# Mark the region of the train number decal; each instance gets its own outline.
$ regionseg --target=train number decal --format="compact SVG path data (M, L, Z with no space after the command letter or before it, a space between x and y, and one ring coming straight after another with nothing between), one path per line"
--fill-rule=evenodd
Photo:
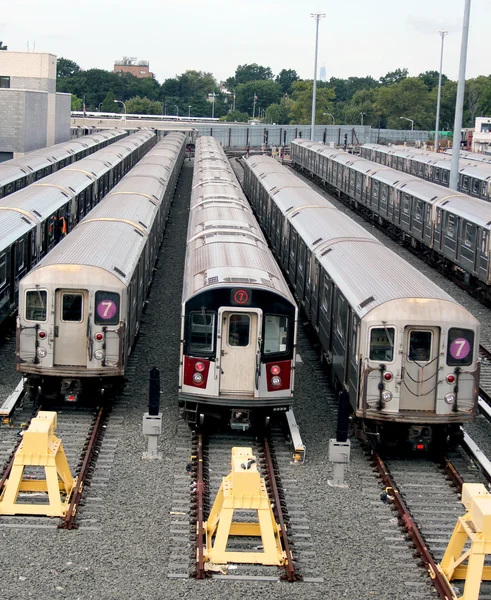
M248 289L241 288L239 289L232 290L231 295L231 304L239 306L249 306L251 303L251 291L252 290Z
M457 338L451 343L450 348L450 353L453 358L457 360L461 360L465 359L468 355L471 349L469 341L464 338Z
M117 311L117 307L115 303L111 300L103 300L98 303L97 308L97 313L100 318L105 320L109 320L113 318Z

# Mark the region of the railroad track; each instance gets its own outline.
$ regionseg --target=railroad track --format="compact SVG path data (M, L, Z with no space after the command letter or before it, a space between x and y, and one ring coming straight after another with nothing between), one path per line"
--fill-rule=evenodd
M262 581L267 582L290 581L320 582L316 555L313 550L306 511L298 492L297 471L302 466L292 463L292 457L283 428L279 425L273 427L268 438L256 438L250 433L191 433L184 423L179 425L178 436L181 441L188 443L191 453L183 446L176 449L176 474L174 478L171 535L171 554L168 574L169 578L183 578L194 577L200 579L211 578L227 581ZM250 447L257 459L259 472L265 479L269 499L273 508L275 521L279 524L282 547L286 557L285 566L279 567L237 563L217 566L207 562L205 552L204 526L223 477L229 475L232 447ZM230 536L227 548L231 551L258 551L258 537L242 537ZM237 521L245 518L241 515L237 515Z

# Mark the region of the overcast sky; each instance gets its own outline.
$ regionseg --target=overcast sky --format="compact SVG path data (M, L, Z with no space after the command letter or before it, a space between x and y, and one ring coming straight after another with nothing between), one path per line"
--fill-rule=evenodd
M438 30L444 28L450 32L445 41L444 73L457 80L464 6L464 0L333 0L319 2L304 0L248 0L243 2L218 0L80 0L3 0L0 15L0 37L10 50L26 51L28 42L31 50L48 52L74 60L84 69L97 68L112 70L114 61L128 55L150 61L150 68L160 82L190 69L210 71L220 81L234 74L237 64L255 63L271 68L276 75L282 68L295 69L301 78L313 78L315 22L309 14L318 10L326 14L319 27L319 68L325 64L328 78L371 75L376 78L398 68L408 67L410 75L439 68L440 40ZM472 0L469 42L466 77L491 74L491 53L489 47L491 20L491 0Z

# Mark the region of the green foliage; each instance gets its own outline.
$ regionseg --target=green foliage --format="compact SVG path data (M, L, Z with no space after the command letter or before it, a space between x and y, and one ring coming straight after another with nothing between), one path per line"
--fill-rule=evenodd
M265 109L271 104L279 102L282 95L281 88L279 84L271 80L259 80L243 84L238 85L236 89L236 108L242 112L246 112L251 115L253 114L254 97L257 97L255 109L255 117L259 114L260 108Z
M438 88L439 75L439 71L427 71L421 74L417 77L421 78L424 83L428 89L430 91L436 87ZM442 85L448 81L448 77L442 73Z
M71 99L71 110L74 111L81 111L83 107L83 100L72 94Z
M162 114L162 104L159 102L153 101L148 98L144 98L137 96L126 101L126 109L128 114Z
M278 125L283 124L289 124L289 112L288 108L285 103L274 103L269 106L266 110L265 115L265 123L273 123Z
M307 124L311 122L313 81L297 81L292 86L292 96L294 101L289 110L289 118L291 123ZM321 87L317 89L316 108L316 122L321 122L324 112L334 112L334 103L335 93L334 89L327 87Z
M5 44L4 46L2 41L0 41L0 51L4 50L8 50L8 48Z
M235 81L235 86L242 84L246 84L250 82L262 80L272 80L274 76L271 68L261 66L256 63L239 65L236 70L234 79Z
M393 72L389 72L384 76L379 79L379 83L384 86L395 84L408 77L408 71L407 67L402 69L397 69Z
M121 112L123 109L122 105L115 103L115 97L114 92L111 90L107 92L107 93L102 103L101 108L101 112Z
M76 73L80 72L80 68L78 64L71 60L61 57L57 59L57 78L67 78L72 77Z
M227 114L220 117L220 121L233 122L247 122L250 118L248 114L247 113L236 110L235 111L231 111Z
M276 83L278 83L283 93L287 94L291 93L292 84L300 79L296 71L292 69L286 70L288 69L284 69L276 76Z

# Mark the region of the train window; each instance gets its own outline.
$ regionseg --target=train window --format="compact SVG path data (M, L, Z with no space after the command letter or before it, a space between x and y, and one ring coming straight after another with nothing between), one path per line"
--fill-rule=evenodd
M455 229L455 219L454 215L447 214L447 227L446 229L447 235L453 238L454 237Z
M435 168L435 176L434 178L436 182L439 182L440 180L440 168L436 167L438 168Z
M205 353L210 353L214 352L214 341L215 321L216 313L209 311L190 312L189 353L196 353L200 354Z
M408 195L407 194L403 194L403 208L402 206L403 211L405 214L409 214L410 200Z
M469 180L468 176L463 176L462 179L462 189L467 191L469 188Z
M473 179L472 182L472 189L473 193L479 195L480 189L480 181L477 179Z
M442 183L444 184L448 184L448 170L446 169L442 169Z
M378 198L379 190L379 182L375 180L372 180L372 197L377 198Z
M16 250L16 266L17 272L21 270L24 266L25 260L25 242L23 239L18 242Z
M465 227L464 242L465 246L469 248L473 248L475 243L475 226L471 223L466 223Z
M288 348L288 317L272 315L266 314L264 322L264 354L272 354L286 352Z
M1 255L0 256L0 288L6 281L6 274L7 270L6 263L6 255L5 253Z
M381 195L382 201L387 202L388 192L388 186L384 184L381 184Z
M339 336L343 339L345 338L346 324L347 315L346 302L342 296L338 294L337 299L336 322L336 330Z
M95 325L116 325L119 323L120 303L120 297L118 293L103 291L97 291L95 295Z
M487 233L486 231L482 231L481 240L481 253L483 254L487 254Z
M416 203L415 219L419 221L422 221L422 208L423 204L421 200L417 200Z
M472 364L473 360L474 332L471 330L459 328L450 328L448 334L447 359L447 365L452 366L468 366Z
M47 291L43 290L26 291L25 316L26 320L33 321L38 321L45 322L47 313Z
M409 338L409 349L408 356L409 360L426 362L430 360L431 356L431 351L432 335L431 331L411 331Z
M393 360L394 352L395 329L392 327L385 327L383 328L372 328L370 334L370 349L369 356L370 360L390 362Z
M324 277L324 283L322 291L321 302L321 306L322 310L328 313L329 313L330 299L330 281L328 277Z
M305 245L300 241L299 245L298 268L300 272L304 272L305 254Z
M83 319L83 298L82 294L78 293L62 293L62 313L61 317L63 322L81 322Z
M232 314L229 319L228 342L229 346L236 347L244 347L249 345L250 329L250 316L247 314Z

